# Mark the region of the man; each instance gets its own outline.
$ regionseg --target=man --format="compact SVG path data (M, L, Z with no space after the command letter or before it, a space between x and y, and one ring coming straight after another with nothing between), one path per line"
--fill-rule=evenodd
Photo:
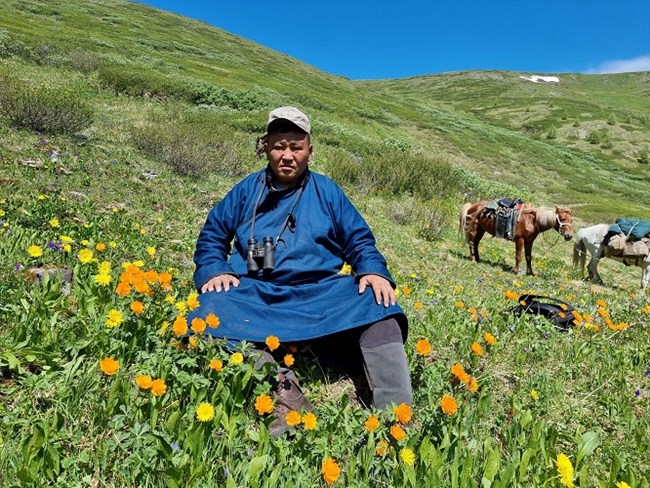
M373 394L373 405L380 409L391 403L412 403L410 377L403 345L407 331L407 319L396 301L393 282L370 228L339 187L327 177L309 170L313 149L311 142L311 124L306 115L295 107L281 107L270 112L266 132L260 140L269 166L243 179L210 212L198 239L194 259L196 266L194 277L202 305L187 318L205 317L212 312L220 318L219 328L205 330L207 334L232 340L262 343L271 335L278 337L282 343L307 341L322 353L323 361L341 364L356 359L361 360ZM303 397L293 372L279 369L279 383L275 390L277 404L272 435L282 433L286 426L283 415L288 409L309 410L313 406ZM339 273L345 263L351 264L355 276ZM273 360L267 352L258 360L258 364ZM328 344L336 344L334 350L326 351Z

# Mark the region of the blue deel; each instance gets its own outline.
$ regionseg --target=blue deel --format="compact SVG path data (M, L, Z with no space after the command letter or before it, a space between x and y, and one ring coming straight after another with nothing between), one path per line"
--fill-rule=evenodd
M393 315L401 325L404 339L407 331L407 320L399 304L384 307L376 303L372 289L368 286L363 294L359 294L358 281L361 276L371 274L383 276L395 285L386 266L386 261L376 247L375 239L368 225L337 184L325 176L309 171L304 190L293 211L293 225L285 230L275 252L275 270L269 273L248 274L246 264L247 248L255 202L264 185L255 220L254 237L261 243L265 235L276 238L294 202L298 188L271 190L268 184L268 168L243 179L210 212L198 239L194 259L196 266L194 278L197 289L214 276L225 273L240 277L240 286L229 291L203 293L199 297L200 307L188 314L188 324L196 317L204 318L211 312L221 319L218 328L207 328L206 334L231 340L262 342L271 334L285 342L306 340L373 323ZM345 262L350 264L356 276L339 274Z

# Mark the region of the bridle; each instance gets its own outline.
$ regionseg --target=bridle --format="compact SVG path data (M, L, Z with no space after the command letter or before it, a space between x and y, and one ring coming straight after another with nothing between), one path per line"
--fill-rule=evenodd
M573 227L572 221L571 223L563 222L560 218L559 214L556 213L556 220L557 226L556 230L560 235L566 239L567 239L567 236L565 232L563 232L563 227L565 226L569 227Z

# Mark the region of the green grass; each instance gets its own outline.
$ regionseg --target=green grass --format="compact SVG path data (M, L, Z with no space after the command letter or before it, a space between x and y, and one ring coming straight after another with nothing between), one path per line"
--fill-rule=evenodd
M591 76L566 74L559 85L532 84L506 72L473 72L361 83L330 75L218 29L131 2L9 1L0 6L0 74L54 92L74 89L94 110L92 125L76 133L36 132L0 116L0 432L0 483L4 486L279 486L322 486L321 462L332 456L342 468L338 486L559 486L556 459L561 452L572 460L578 486L612 487L622 480L634 487L650 487L648 393L650 389L649 302L637 296L640 270L604 260L599 267L608 287L591 286L569 267L572 248L551 232L542 234L533 247L535 277L515 277L513 243L486 238L482 243L483 264L470 263L466 245L456 236L457 214L463 200L517 195L538 204L572 206L580 226L626 216L648 217L649 167L635 157L649 142L647 73ZM229 352L217 344L201 342L196 349L177 349L170 327L192 292L192 252L207 212L242 175L265 165L253 155L255 137L262 133L268 109L284 103L304 107L314 125L314 169L331 176L344 187L372 228L393 272L411 326L407 349L414 385L414 416L401 443L391 438L392 412L374 412L356 405L350 382L318 369L298 353L296 369L317 409L318 427L274 442L266 433L267 418L254 411L255 396L268 392L269 382L249 364L228 365ZM505 292L540 292L564 299L589 318L564 334L536 316L513 317ZM153 295L134 292L123 298L115 293L123 263L143 260L143 268L173 274L171 292L152 283ZM30 266L66 267L75 273L69 296L55 279L38 285L29 278ZM165 379L167 392L157 398L133 384L138 373ZM452 378L450 367L459 361L480 385L474 395ZM611 148L585 142L578 132L606 128ZM103 375L97 364L105 356L115 356L122 365L115 376ZM196 420L195 409L204 401L216 407L215 419L204 424ZM460 410L450 417L440 411L440 398L446 394L455 396ZM111 262L111 284L105 288L95 281L100 262ZM114 329L106 327L106 314L113 308L124 313L124 322ZM418 356L413 345L425 337L434 346L431 356ZM380 417L381 427L370 435L363 424L372 412ZM46 247L48 243L62 243L61 235L72 237L69 253ZM398 455L403 448L414 450L415 466L405 465ZM390 440L391 450L384 458L374 453L380 439ZM227 363L221 374L207 368L213 356ZM92 250L97 262L82 263L77 256L82 249ZM146 311L138 316L129 305L141 300ZM475 340L486 352L479 358L469 348ZM36 244L44 255L31 258L26 250ZM497 337L497 344L488 348L483 333ZM556 138L545 137L553 125Z

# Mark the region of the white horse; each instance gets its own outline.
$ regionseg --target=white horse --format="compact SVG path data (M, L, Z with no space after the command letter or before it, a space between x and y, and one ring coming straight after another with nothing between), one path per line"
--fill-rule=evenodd
M599 224L579 230L576 236L576 241L574 245L573 265L578 267L583 273L585 264L587 252L591 255L591 259L587 267L589 275L589 279L599 284L603 283L597 271L597 266L600 259L604 257L608 257L617 261L622 262L627 265L634 265L642 268L641 291L641 295L644 295L650 281L650 254L636 258L612 256L609 247L602 244L603 240L609 229L610 224Z

